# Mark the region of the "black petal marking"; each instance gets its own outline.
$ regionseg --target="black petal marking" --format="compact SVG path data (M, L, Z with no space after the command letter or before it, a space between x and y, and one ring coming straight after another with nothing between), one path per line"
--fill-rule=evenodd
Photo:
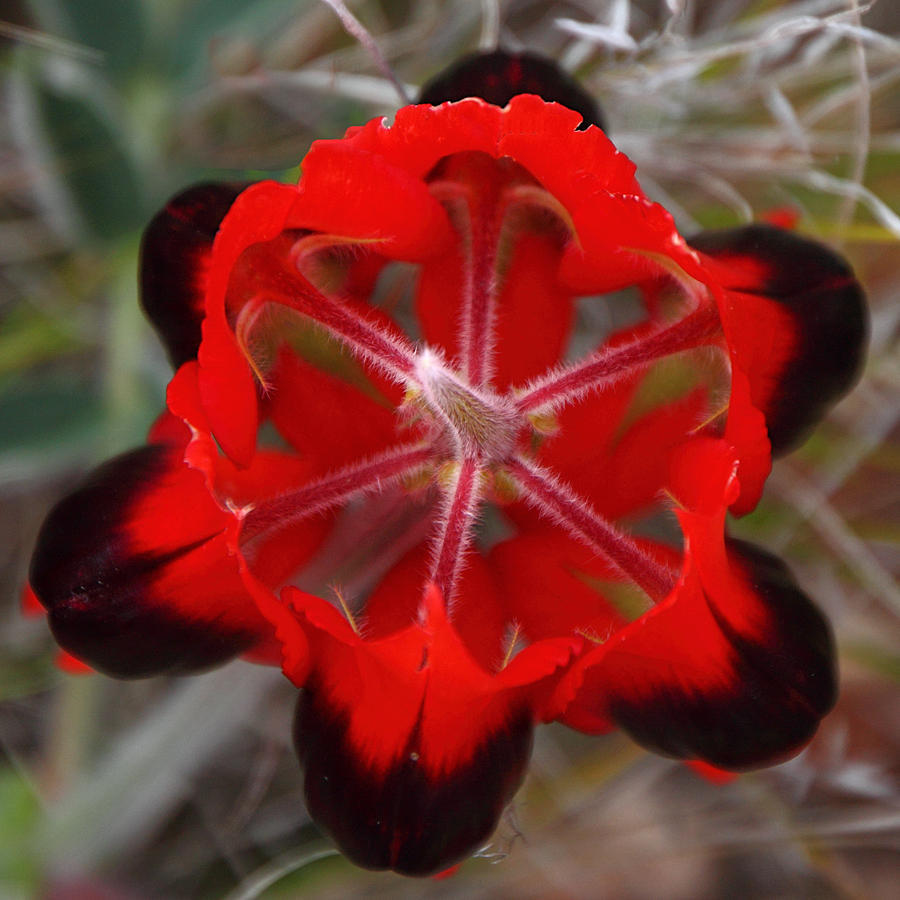
M220 624L179 618L177 610L166 606L167 597L159 594L156 581L164 569L206 542L206 537L176 550L158 554L132 551L127 530L130 504L169 464L171 449L152 444L116 457L95 470L83 485L52 508L41 529L31 564L30 583L47 611L50 627L61 646L99 671L114 677L129 679L164 674L181 674L202 670L228 660L250 646L254 636L222 628Z
M739 228L705 232L690 239L691 246L713 257L749 258L762 263L768 272L761 283L739 283L727 285L733 289L771 299L787 309L797 324L801 343L794 358L788 360L779 380L779 388L764 411L774 454L784 453L796 446L834 403L854 385L862 369L868 337L868 317L864 294L850 266L843 258L821 243L769 225L757 224Z
M236 198L246 185L222 183L206 183L191 187L175 196L151 221L144 234L141 248L140 273L141 305L164 343L174 368L196 357L201 337L201 325L204 313L204 285L207 260L220 224Z
M554 101L580 113L583 119L580 129L592 124L606 131L605 122L597 102L582 89L580 85L551 60L533 53L512 53L499 49L494 51L473 53L459 60L426 84L420 92L419 102L438 105L444 102L461 100L470 97L478 97L493 105L504 106L517 94L535 94L547 101Z
M748 581L767 608L769 622L761 633L740 633L712 611L732 648L728 689L689 690L675 678L668 684L656 684L635 703L633 695L612 699L609 707L617 723L642 745L661 754L679 758L700 759L722 768L740 770L768 765L780 761L803 746L815 732L822 717L833 707L837 696L835 650L829 624L797 585L787 567L777 557L750 543L730 539L728 546L731 563L742 569Z
M443 871L475 852L492 833L502 812L522 782L531 751L533 732L532 718L526 711L512 716L503 730L486 735L463 766L435 779L424 768L415 731L397 761L383 774L368 771L364 760L355 756L347 738L347 716L324 703L315 680L308 682L299 699L294 726L295 747L305 773L306 805L315 822L333 838L343 853L357 865L371 869L391 869L404 875L425 876Z

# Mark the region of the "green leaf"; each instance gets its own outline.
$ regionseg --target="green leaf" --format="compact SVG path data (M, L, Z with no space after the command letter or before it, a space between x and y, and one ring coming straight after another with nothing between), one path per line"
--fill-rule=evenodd
M125 139L125 124L115 96L104 82L88 67L71 60L53 57L35 63L28 53L22 53L12 80L13 104L17 126L14 133L25 154L33 163L39 189L58 225L70 232L69 237L83 237L78 231L86 227L90 235L105 240L114 238L141 225L149 216L135 160Z
M46 643L47 649L43 655L38 655L33 652L18 651L13 653L6 652L0 659L0 702L6 702L28 698L39 692L48 690L62 677L60 671L55 667L48 637Z
M31 845L36 825L40 817L40 810L37 799L30 787L16 772L10 769L0 769L0 894L9 900L14 900L37 896L39 868Z
M71 377L47 376L40 379L13 381L0 396L0 453L4 454L17 449L37 449L62 446L73 440L95 437L103 416L103 407L99 398L92 394L90 384Z
M61 2L57 0L30 0L29 4L42 28L51 33L98 51L98 65L118 80L145 61L146 24L142 0L78 0L74 2Z
M883 676L893 682L900 683L900 655L887 648L881 647L870 642L859 641L847 643L841 647L847 657L864 666L873 672Z
M79 348L83 344L60 323L42 311L28 308L23 305L13 309L5 319L0 336L0 378L54 358L67 351Z
M172 69L179 74L187 73L204 63L208 56L208 47L212 39L231 33L246 37L257 35L273 28L273 24L285 18L285 4L280 0L197 0L185 6L185 14L174 30L175 37L166 48L169 52Z

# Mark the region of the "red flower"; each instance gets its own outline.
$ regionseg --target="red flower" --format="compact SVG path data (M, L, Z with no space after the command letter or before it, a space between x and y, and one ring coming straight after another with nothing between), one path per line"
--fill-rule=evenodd
M590 733L618 726L658 753L735 769L767 764L803 747L835 699L834 652L827 624L774 556L725 535L726 513L755 506L775 450L789 445L854 381L866 335L862 294L845 263L819 244L768 226L681 238L667 213L644 197L630 163L597 127L580 130L578 112L522 94L502 109L477 99L401 109L391 126L377 120L310 149L299 185L203 186L177 197L150 226L143 251L144 303L179 367L149 445L110 462L50 514L35 553L31 582L63 647L100 670L123 677L202 668L238 654L281 665L300 693L294 733L312 816L360 865L415 874L439 872L472 852L488 835L523 778L535 724L556 719ZM575 318L607 301L612 317L640 309L628 288L643 296L640 322L573 345ZM328 581L345 585L334 603L298 589ZM667 542L672 508L682 539Z

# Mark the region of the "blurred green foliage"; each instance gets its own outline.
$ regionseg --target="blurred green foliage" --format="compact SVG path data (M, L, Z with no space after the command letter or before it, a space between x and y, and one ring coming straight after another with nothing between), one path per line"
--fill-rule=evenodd
M36 825L40 821L41 810L33 789L14 770L0 768L0 879L4 900L25 900L36 896L41 874L39 859L31 845Z

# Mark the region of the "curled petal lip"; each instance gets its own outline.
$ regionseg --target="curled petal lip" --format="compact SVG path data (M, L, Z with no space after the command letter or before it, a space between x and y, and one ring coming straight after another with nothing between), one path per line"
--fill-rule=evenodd
M442 72L422 88L418 102L433 105L478 96L490 104L503 107L518 94L536 94L546 100L555 101L570 109L576 110L583 118L581 128L593 124L605 131L605 124L597 102L565 72L553 62L537 54L528 52L513 53L500 49L489 51L479 51L464 57Z
M565 666L584 643L579 637L545 639L528 646L496 671L490 673L471 657L448 616L444 601L436 587L432 584L425 589L417 619L405 628L376 640L369 640L331 604L321 598L288 588L279 606L297 621L299 631L292 630L293 634L303 633L308 643L322 642L322 647L294 668L286 668L286 674L300 688L313 670L318 669L337 681L341 681L341 673L333 658L338 646L345 652L369 659L385 672L394 672L398 685L406 681L415 698L408 707L418 711L421 704L421 692L429 689L429 682L446 679L446 687L436 688L446 703L463 703L463 707L476 696L491 697L503 692L535 689ZM437 754L453 756L452 744L445 742L439 748L437 740L435 746ZM272 616L284 624L286 614L273 609ZM371 703L371 710L383 709L384 703ZM545 712L536 712L536 718L548 718Z

